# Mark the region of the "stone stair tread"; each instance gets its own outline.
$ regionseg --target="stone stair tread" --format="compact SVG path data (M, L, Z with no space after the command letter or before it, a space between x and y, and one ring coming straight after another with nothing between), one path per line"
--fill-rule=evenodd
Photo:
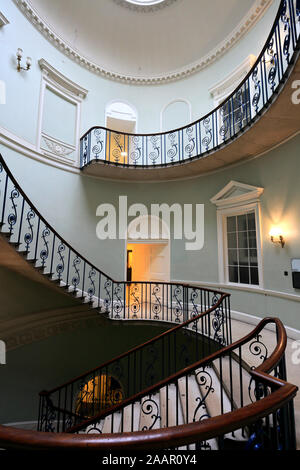
M102 429L102 433L118 433L120 429L121 417L121 413L122 412L118 411L108 416L104 419L104 424Z
M141 401L140 409L140 413L139 430L159 429L161 420L160 410L160 406L159 393L158 393L144 397Z
M185 423L190 423L199 421L210 417L206 406L204 402L202 402L202 395L195 376L194 374L190 375L191 376L184 377L178 380L179 391L180 395L183 414ZM218 444L216 439L212 439L207 442L208 448L214 450L218 450ZM186 396L187 392L189 397L188 402L188 408L186 405Z
M125 407L123 412L123 416L122 418L123 422L121 422L121 427L123 427L123 432L134 432L139 430L140 408L140 402L136 402L132 404Z
M180 405L180 399L178 386L177 388L175 384L171 384L167 387L163 387L160 391L160 400L161 422L161 428L169 427L184 424L184 420L182 411L182 407L178 405Z

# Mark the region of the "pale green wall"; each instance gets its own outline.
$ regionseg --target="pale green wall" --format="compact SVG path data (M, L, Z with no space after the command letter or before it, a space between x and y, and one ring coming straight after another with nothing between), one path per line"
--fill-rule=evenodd
M94 368L163 332L167 329L162 326L146 325L130 325L123 323L108 322L98 325L93 323L87 324L83 323L74 331L64 332L43 340L19 348L8 352L6 359L6 365L0 367L1 386L0 391L0 424L29 421L36 421L38 417L39 391L44 390L49 390L72 379Z
M262 220L263 260L265 289L299 295L299 291L292 289L290 258L300 257L300 188L298 183L300 135L290 141L265 155L253 160L225 170L186 181L149 183L127 183L107 181L74 174L56 169L23 156L1 146L0 149L9 166L28 195L59 233L66 239L81 253L110 275L119 280L124 279L125 253L125 241L98 240L96 236L96 225L99 220L96 216L96 207L102 203L112 203L117 206L119 195L128 195L128 205L138 202L146 204L150 208L151 203L197 203L205 205L205 242L203 250L196 252L186 252L183 241L171 241L171 278L177 280L218 283L218 273L216 208L209 200L229 182L233 180L266 188L261 198ZM232 302L232 309L261 316L276 314L289 326L300 329L300 321L298 315L299 303L262 295L234 292ZM268 234L272 223L283 225L287 230L287 243L285 249L278 249L271 244ZM284 271L289 271L289 277L284 276Z
M67 295L62 292L54 292L52 288L47 287L47 286L29 279L27 276L2 266L0 266L0 283L1 287L0 294L1 303L0 316L0 321L21 317L29 314L38 313L47 310L69 307L78 305L78 301ZM1 331L0 336L1 339Z
M152 86L133 86L115 82L105 79L81 67L53 47L29 22L11 0L0 0L0 6L1 10L9 20L10 24L0 29L0 80L6 81L7 91L7 105L0 105L0 125L22 137L32 143L36 144L37 123L41 73L38 63L39 59L43 58L65 75L87 89L89 93L82 107L81 134L89 128L95 125L105 125L104 118L105 105L112 100L118 99L130 102L138 110L138 132L154 132L160 129L160 111L168 103L177 98L186 99L192 103L192 120L196 120L213 107L213 102L208 92L209 88L230 73L251 53L258 55L265 41L275 17L280 0L274 0L274 4L270 8L265 15L245 37L223 57L211 66L196 74L186 79L162 85ZM15 53L18 47L22 47L25 56L33 56L33 66L29 73L17 73L15 69L16 63Z

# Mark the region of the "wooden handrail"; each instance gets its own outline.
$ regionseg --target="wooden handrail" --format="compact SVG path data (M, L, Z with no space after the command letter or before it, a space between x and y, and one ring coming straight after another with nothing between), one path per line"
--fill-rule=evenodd
M177 380L192 373L193 371L213 362L217 359L232 352L255 338L264 328L268 324L275 323L277 330L277 343L275 348L270 357L265 361L257 369L258 372L265 373L267 374L277 366L284 354L287 341L287 337L285 329L281 321L277 318L273 318L269 317L262 320L253 331L234 343L215 352L203 359L175 373L171 376L141 391L135 395L124 400L120 403L104 410L93 417L86 420L77 425L73 426L68 429L68 433L76 432L99 420L104 418L112 413L120 410L124 407L129 405L139 400L147 395L153 394L160 389Z
M294 385L272 376L267 375L269 371L275 368L284 354L286 343L286 333L282 322L276 318L266 318L260 322L253 331L241 339L193 365L174 375L168 380L173 380L187 374L192 370L211 362L216 359L227 354L256 337L267 324L275 323L277 331L277 345L269 359L256 369L249 372L253 379L271 388L272 392L265 397L251 404L222 415L198 422L154 430L125 433L119 433L98 435L88 434L54 433L21 430L12 427L0 426L0 446L7 449L28 450L58 450L96 452L107 451L108 447L112 451L130 451L157 450L186 445L201 441L205 441L228 433L253 423L259 419L269 415L290 402L296 395L298 388Z
M128 433L102 434L104 435L57 433L49 433L34 431L28 431L0 425L0 446L6 449L31 450L62 450L91 452L112 451L130 451L157 450L191 444L198 441L205 441L230 432L250 424L274 412L288 403L294 398L297 392L297 387L273 377L269 377L262 373L251 371L253 377L278 388L265 398L244 407L225 414L195 423L148 431L143 431Z

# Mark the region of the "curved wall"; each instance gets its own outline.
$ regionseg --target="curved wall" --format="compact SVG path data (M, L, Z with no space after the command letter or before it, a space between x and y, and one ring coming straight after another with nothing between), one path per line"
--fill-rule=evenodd
M298 182L300 135L288 142L260 157L225 170L186 181L155 183L124 183L101 180L61 171L28 158L1 145L0 149L11 170L35 205L64 238L70 242L77 250L114 278L123 281L125 274L125 240L99 240L96 235L96 226L100 219L95 215L98 204L111 203L117 208L120 195L128 195L128 204L143 203L150 209L151 204L156 203L205 204L204 249L197 251L185 251L185 241L174 240L171 232L171 280L192 281L220 287L224 290L232 292L232 310L259 316L277 315L290 327L300 329L300 324L298 312L300 299L298 290L293 289L291 275L291 258L300 258L299 236L300 232L300 215L299 210L300 190ZM261 198L262 242L264 289L254 289L242 287L232 289L219 283L218 266L217 220L216 207L209 200L232 180L264 188L264 192ZM284 226L287 234L287 241L284 249L276 247L270 242L269 232L272 224ZM286 270L289 276L283 275Z
M0 125L35 145L36 141L41 72L37 61L43 58L63 74L89 91L87 98L83 101L80 134L95 125L105 125L105 107L108 102L117 99L130 102L138 110L138 132L155 132L160 130L160 113L162 108L175 99L184 99L192 104L192 121L197 119L213 108L213 101L208 91L211 86L223 79L242 63L249 54L258 55L267 37L279 6L279 0L275 0L255 27L221 58L212 65L188 78L174 82L153 86L134 86L107 80L85 69L71 60L64 54L60 52L35 29L11 0L9 0L0 8L11 23L0 29L1 65L0 79L6 83L7 93L6 106L0 106ZM33 56L33 68L27 73L17 73L15 69L16 65L15 55L18 47L24 49L24 56Z
M129 205L139 201L148 207L154 203L205 204L205 239L204 248L197 252L186 252L182 240L171 240L171 280L180 280L204 283L230 291L228 286L220 286L218 274L218 256L216 208L209 200L231 180L262 187L266 190L261 198L264 284L263 289L232 288L232 310L259 316L277 315L290 327L300 329L300 321L298 316L300 293L292 287L291 274L291 258L300 258L299 235L300 231L299 212L300 189L298 183L299 165L298 152L300 136L259 158L213 174L186 181L159 183L121 183L90 178L77 173L66 172L34 160L1 144L0 149L8 165L25 191L40 211L66 240L80 252L115 279L124 280L125 264L125 242L112 240L101 241L96 238L96 209L100 203L112 203L117 207L119 195L127 195ZM160 128L160 111L168 103L176 99L184 99L192 103L192 119L196 119L214 106L207 89L239 65L249 53L258 54L266 38L278 8L279 0L275 0L260 22L233 48L225 56L203 71L181 81L157 86L133 86L107 80L92 73L70 60L51 45L27 20L13 2L9 0L1 9L11 23L0 29L1 63L0 80L5 80L7 91L6 105L0 105L0 125L35 147L37 138L37 128L41 72L37 61L42 57L64 74L89 90L87 97L82 103L81 133L96 124L104 125L105 104L115 99L130 101L138 112L138 132L153 132ZM286 225L288 229L287 243L284 250L276 249L269 241L269 230L272 223ZM18 47L22 47L25 55L33 55L33 68L28 72L19 74L15 69L15 53Z

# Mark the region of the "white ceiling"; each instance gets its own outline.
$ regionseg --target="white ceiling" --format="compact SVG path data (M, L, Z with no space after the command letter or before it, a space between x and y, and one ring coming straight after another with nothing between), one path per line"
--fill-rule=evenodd
M179 0L167 1L164 8L153 8L147 12L127 6L129 2L110 0L30 0L31 5L50 28L81 55L104 69L127 76L142 77L149 77L165 75L186 67L205 56L225 39L240 23L256 2L255 0Z

